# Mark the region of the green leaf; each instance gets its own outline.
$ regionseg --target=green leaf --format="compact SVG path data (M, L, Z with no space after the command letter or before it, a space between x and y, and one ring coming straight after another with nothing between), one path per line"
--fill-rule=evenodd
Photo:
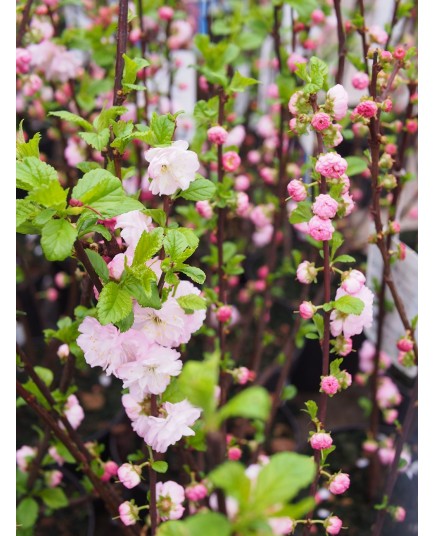
M121 334L127 331L131 328L134 323L134 316L133 309L126 317L119 321L115 323L116 327L120 330Z
M21 226L24 222L33 220L40 212L40 208L26 198L27 199L16 199L16 224L17 228Z
M159 473L166 473L168 469L168 463L164 461L155 461L153 462L152 462L151 466L153 470Z
M257 478L256 486L253 491L253 502L260 511L277 504L287 502L296 496L300 490L309 485L314 479L316 468L313 458L295 453L291 452L282 452L272 456L269 463L262 468Z
M242 391L229 400L219 411L219 416L220 422L231 417L241 417L261 420L265 421L268 417L271 407L271 403L270 396L267 390L259 386L252 386Z
M316 85L320 88L324 88L327 82L328 71L328 67L326 63L318 58L314 56L309 60L310 74L312 83Z
M331 258L333 259L336 252L343 243L344 241L343 237L341 233L335 231L333 234L331 242Z
M180 192L179 196L185 199L193 201L208 200L212 198L216 192L216 188L215 184L211 181L207 179L200 177L193 181L186 190Z
M96 252L89 248L88 247L85 251L95 271L100 278L104 283L108 282L109 278L109 271L106 263L102 257Z
M85 162L81 162L76 165L77 168L84 173L86 173L92 170L97 169L101 169L101 167L98 163L94 162L90 162L84 161Z
M47 113L50 116L55 116L60 118L66 121L77 125L87 131L92 131L93 129L92 125L87 121L81 117L75 114L68 111L56 111Z
M112 121L116 119L116 118L129 110L123 106L113 106L107 109L103 109L93 122L93 125L96 131L100 132L105 129L110 127Z
M285 3L288 4L296 10L300 18L305 19L309 19L312 12L317 6L317 0L284 0Z
M50 369L39 366L35 366L34 369L39 378L40 378L47 387L49 387L52 383L54 377L53 373Z
M155 309L161 309L161 298L160 298L156 282L150 278L155 278L155 274L150 269L149 271L152 275L148 276L150 280L149 286L144 280L144 277L140 280L130 275L126 279L122 285L122 288L130 294L130 296L137 300L140 306L145 307L149 307Z
M318 407L316 403L314 401L310 400L304 403L307 409L308 410L302 410L305 411L308 413L312 420L316 419L318 411Z
M311 209L311 203L308 201L300 201L297 206L292 212L290 216L289 220L291 224L295 224L309 221L313 215Z
M245 91L246 88L252 85L258 84L260 82L253 78L246 77L242 75L239 71L236 71L230 83L228 90L231 92L236 92L236 93Z
M80 132L79 135L85 142L98 151L102 151L103 149L107 147L110 137L110 132L108 128L106 128L96 133L94 132Z
M46 207L51 207L62 210L62 209L66 208L67 191L63 189L59 182L54 180L33 189L29 194L27 199Z
M42 135L38 132L27 142L25 140L24 135L22 127L22 121L21 121L16 143L16 157L18 161L26 157L35 157L39 160L39 143Z
M129 315L132 309L132 302L130 294L126 290L122 289L119 285L113 282L109 282L102 290L100 294L97 306L98 318L101 324L105 325L109 323L117 322Z
M330 375L334 375L333 376L339 377L341 372L340 367L343 361L343 358L333 360L330 364Z
M51 220L42 228L41 244L45 257L50 261L63 260L70 256L74 242L77 237L77 229L68 221L64 219L57 219L55 220Z
M182 264L177 264L175 268L177 272L182 272L195 282L199 284L203 284L206 278L206 274L201 269L181 263Z
M249 478L246 476L244 467L241 463L233 461L227 461L222 464L212 471L208 476L209 480L218 488L222 489L226 495L230 495L236 499L242 504L246 504L249 497L251 484Z
M324 320L321 314L316 313L313 317L312 319L314 323L320 339L322 339L324 335Z
M296 387L294 387L296 386L291 384L284 387L282 391L281 398L282 401L287 401L291 400L296 396L298 391Z
M334 302L334 308L341 312L345 314L353 314L358 316L363 312L365 305L363 301L359 298L347 295L344 295Z
M190 295L185 295L178 298L177 297L177 301L184 311L188 314L190 314L197 310L202 310L207 308L206 301L205 299L197 295L193 294L188 294Z
M125 92L125 87L129 88L130 85L134 85L137 77L137 73L144 68L150 65L149 61L142 58L137 57L133 59L129 58L125 53L122 56L124 60L124 67L122 80L122 84Z
M349 156L344 159L347 161L348 165L346 173L349 177L360 174L368 168L368 164L366 159L354 156Z
M38 515L38 504L33 498L27 497L20 502L17 508L16 514L17 520L17 524L21 526L24 529L32 527L36 522Z
M164 228L166 225L166 221L167 217L165 212L161 209L144 209L143 212L147 215L151 217L159 226Z
M230 536L232 532L231 529L231 525L228 519L220 513L214 512L203 512L205 513L200 513L187 518L184 522L190 536Z
M159 252L163 244L164 230L160 227L155 229L150 232L144 231L141 236L137 244L135 251L132 265L135 266L145 263L148 260L152 258L155 254Z
M150 124L150 130L152 133L152 139L150 145L164 145L171 144L175 128L175 122L168 117L168 115L158 115L154 112L151 119Z
M62 508L68 506L68 500L64 492L61 488L57 487L55 488L45 489L40 492L40 496L45 505L52 509L57 509Z
M349 255L341 255L337 257L332 261L335 263L337 262L352 263L356 262L356 259L353 257Z
M85 174L77 183L72 192L72 197L81 201L85 205L89 205L100 213L103 218L111 218L121 214L136 210L142 209L144 205L135 199L131 198L126 195L121 182L113 175L109 171L102 169L95 169Z
M162 523L157 530L156 536L191 536L189 531L184 522L180 521L170 521Z
M163 242L165 252L168 257L169 255L174 262L179 258L180 258L185 249L188 247L188 243L186 239L182 233L178 230L169 230Z
M16 173L17 187L29 191L37 187L44 185L49 184L53 181L58 181L57 171L51 166L33 156L30 157L26 157L16 163Z

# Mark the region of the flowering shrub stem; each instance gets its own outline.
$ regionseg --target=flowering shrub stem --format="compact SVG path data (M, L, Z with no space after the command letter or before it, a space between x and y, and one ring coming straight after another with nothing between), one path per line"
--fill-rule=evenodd
M338 43L338 68L336 74L335 80L336 84L342 84L345 63L346 53L346 46L345 33L343 23L341 8L341 0L334 0L334 5L337 21Z
M18 48L22 46L23 39L28 25L30 21L30 13L33 1L34 0L27 0L22 14L22 18L20 24L17 34L16 43L16 47Z
M128 0L119 0L119 4L118 27L116 36L117 48L116 53L115 76L113 102L114 107L122 104L124 100L124 95L122 91L122 76L124 65L124 61L123 56L126 52L127 47L128 29Z
M369 76L368 55L368 46L367 44L365 31L366 31L365 25L364 4L364 0L358 0L358 4L360 12L360 14L363 18L363 27L360 29L358 31L361 36L362 41L363 55L364 63L365 67L365 71Z

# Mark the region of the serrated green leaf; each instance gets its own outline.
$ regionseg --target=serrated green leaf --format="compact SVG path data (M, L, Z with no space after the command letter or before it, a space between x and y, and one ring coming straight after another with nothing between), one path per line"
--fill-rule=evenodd
M30 157L26 157L16 163L16 173L17 187L29 191L47 184L49 184L53 181L58 181L57 171L51 166L39 160L38 158L32 156Z
M363 301L359 298L353 297L355 296L344 295L334 302L334 308L341 312L345 314L353 314L358 316L363 312L365 305Z
M107 109L103 109L93 122L93 126L97 132L101 132L103 130L107 128L111 125L111 121L115 120L117 117L127 112L129 110L123 106L113 106Z
M149 284L149 291L145 290L145 285L138 279L132 276L128 276L122 286L133 298L137 300L138 304L143 307L149 307L155 309L161 309L161 298L160 298L156 282L151 280ZM149 271L153 273L152 270Z
M265 421L268 417L271 407L271 403L270 396L267 390L259 386L252 386L242 391L229 400L220 410L218 414L220 422L231 417L241 417L261 420Z
M100 294L97 306L98 318L101 324L103 325L120 321L129 315L132 310L132 301L129 292L113 282L109 282L102 290Z
M131 89L132 84L134 87L137 76L137 73L144 68L150 65L149 61L148 61L143 58L139 58L137 57L133 59L129 58L125 53L122 56L124 60L124 65L122 81L123 88Z
M179 196L185 199L193 201L207 200L211 199L214 195L216 191L216 185L211 181L207 179L203 178L198 178L189 185L188 189L184 190L179 193Z
M108 282L109 278L109 271L106 263L102 257L96 252L89 248L85 250L88 258L97 274L104 283Z
M40 208L26 198L27 199L16 199L16 226L18 227L28 220L33 220L41 212Z
M55 111L47 113L50 116L55 116L61 119L79 126L87 131L92 131L93 129L92 125L87 121L81 117L75 114L68 111Z
M195 282L199 284L203 284L206 278L206 274L201 269L181 263L176 265L175 270L178 272L182 272Z
M232 79L228 88L230 92L238 93L239 92L244 92L246 88L252 85L255 85L259 83L259 81L253 78L246 77L242 75L239 71L236 71Z
M159 252L163 244L164 234L164 230L160 227L149 232L145 231L142 234L137 244L135 251L132 265L135 266L145 263L148 260L152 258L155 254Z
M45 256L49 261L63 260L70 256L74 242L77 237L77 229L68 221L64 219L58 219L54 220L51 220L43 227L41 235L41 245Z
M26 157L35 157L39 160L39 143L42 135L38 132L27 142L25 141L24 134L22 128L22 121L21 121L16 143L16 157L18 161Z
M80 132L79 135L85 142L98 151L102 151L103 149L107 147L110 137L110 132L108 128L105 128L98 132Z
M61 210L66 208L67 191L63 189L59 182L54 180L35 188L28 194L28 199L45 207L52 207Z
M175 128L175 122L168 117L168 115L158 115L154 112L151 119L150 124L150 129L153 137L151 145L166 145L171 143L173 136Z
M62 508L68 506L68 500L64 492L61 488L57 487L55 488L45 489L40 492L40 496L42 500L49 508L53 509L57 509Z
M311 203L308 201L299 202L297 206L291 213L289 220L291 224L296 224L309 221L313 216L311 208Z
M206 301L205 299L195 294L188 294L177 298L177 301L184 311L188 314L190 314L197 310L202 310L207 308Z
M184 251L188 246L188 242L182 233L178 230L169 230L163 242L164 248L166 255L171 257L172 260L176 262L181 256Z
M17 520L17 525L21 525L22 529L26 529L31 527L35 524L38 517L38 505L36 501L31 497L27 497L20 502L17 508L16 514Z
M208 476L209 480L218 488L222 489L226 495L232 496L242 504L246 504L249 497L251 485L250 481L246 475L244 466L241 463L233 461L228 461L215 468Z
M165 212L161 209L144 209L143 212L147 215L151 217L160 227L165 227L166 225L166 221L167 217Z
M313 421L317 416L318 411L318 407L317 405L314 401L310 400L304 403L307 409L307 412Z

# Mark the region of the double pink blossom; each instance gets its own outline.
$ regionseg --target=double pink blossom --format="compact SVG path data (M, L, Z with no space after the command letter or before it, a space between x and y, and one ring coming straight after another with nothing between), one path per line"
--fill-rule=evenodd
M341 84L337 84L328 90L326 98L331 102L334 118L335 120L339 121L344 118L347 112L348 108L348 95L345 89Z
M323 219L316 215L309 220L308 225L308 231L310 235L316 240L321 241L326 241L331 240L334 231L334 227L329 219Z
M330 492L336 495L346 492L350 485L350 479L348 473L341 473L334 474L329 482L329 486L328 488Z
M319 194L316 198L312 206L313 213L322 219L326 220L334 217L338 209L338 202L329 195L327 194Z
M312 448L316 450L324 450L330 448L333 443L333 439L332 439L331 435L325 432L317 432L312 435L309 440Z
M315 166L315 170L325 177L338 179L344 175L347 169L348 165L347 161L343 158L336 152L328 152L328 153L321 155L318 159Z
M313 115L311 123L312 127L316 130L320 132L330 127L331 123L331 119L329 115L323 112L318 112Z
M233 172L240 166L241 162L241 160L239 156L236 152L232 151L227 151L229 152L224 153L222 161L223 167L225 171L229 172Z
M128 463L125 463L118 468L117 475L119 480L126 488L131 489L137 486L141 481L141 469L139 466Z
M294 201L299 202L305 200L307 196L307 191L305 186L301 180L294 179L289 182L287 188L288 194Z

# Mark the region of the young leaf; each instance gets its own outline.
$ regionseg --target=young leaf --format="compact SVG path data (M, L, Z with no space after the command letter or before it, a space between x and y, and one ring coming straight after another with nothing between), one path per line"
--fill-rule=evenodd
M102 151L103 149L107 147L110 137L110 132L108 128L106 128L96 133L94 132L80 132L79 135L85 142L98 151Z
M53 509L57 509L62 508L68 506L68 500L64 492L61 488L57 487L55 488L45 489L40 492L40 496L42 500L49 508Z
M228 90L235 93L242 92L248 87L259 83L259 81L253 78L246 77L242 75L239 71L236 71L230 83Z
M291 224L295 224L309 221L313 215L311 209L311 203L308 201L303 201L298 203L298 205L291 213L289 220Z
M59 182L54 180L33 189L28 195L28 199L45 207L51 207L60 210L64 209L66 206L67 191L63 189Z
M166 221L167 217L165 212L161 209L144 209L143 212L147 215L151 217L160 227L165 227L166 225Z
M133 266L141 265L158 253L163 245L164 231L161 227L154 229L150 232L144 231L141 236L138 242L135 250L133 262Z
M164 461L154 461L151 465L152 469L157 472L160 473L166 473L168 469L168 463Z
M245 473L245 469L241 463L232 461L227 461L220 465L211 472L208 477L215 487L222 489L226 494L231 496L238 500L242 504L247 503L249 497L251 484Z
M21 526L23 529L27 529L33 526L36 522L38 515L38 505L36 501L31 497L27 497L20 502L17 508L16 512L17 520L17 524Z
M324 320L322 316L322 315L318 314L318 313L314 315L312 319L314 323L320 339L322 339L324 335Z
M314 401L310 400L305 403L307 410L303 410L306 411L308 413L312 420L316 419L318 411L318 407L316 403Z
M170 256L172 260L176 261L181 256L184 251L188 246L188 242L182 233L178 230L169 230L163 242L164 248L166 255Z
M77 125L87 131L93 131L92 125L87 121L81 117L75 114L68 111L56 111L52 112L49 112L48 115L59 117L61 119L66 121Z
M353 257L349 255L341 255L337 257L332 261L335 263L337 262L352 263L356 262L356 259Z
M199 268L187 265L180 263L182 264L177 264L175 268L177 272L182 272L195 282L199 284L203 284L206 278L206 274Z
M57 171L51 166L33 156L29 157L26 157L16 163L16 173L17 187L29 191L37 187L39 187L45 184L49 184L53 181L58 181Z
M189 188L179 193L179 196L185 199L193 201L207 200L211 199L214 195L216 191L216 187L214 183L207 179L200 177L195 180L190 184Z
M109 271L106 263L100 255L96 252L88 248L86 249L86 253L96 273L101 278L104 283L108 282L109 278Z
M288 401L293 399L297 394L297 388L295 387L296 386L291 384L284 387L284 388L281 395L281 400L284 401Z
M42 135L38 132L27 142L25 141L23 132L22 127L22 120L20 124L20 129L17 137L16 146L16 157L18 161L26 157L35 157L39 160L39 143Z
M188 294L177 298L178 303L187 314L191 314L197 310L202 310L207 308L205 299L201 297L194 294Z
M117 322L123 319L129 315L132 309L132 301L129 292L113 282L109 282L102 290L100 294L97 306L98 318L101 324L105 325L109 323Z
M340 370L340 365L342 364L343 360L341 357L340 359L336 359L331 362L330 365L330 375L334 375L333 376L339 377L341 371Z
M68 221L64 219L54 219L56 220L51 220L42 228L41 245L45 256L49 261L63 260L70 256L73 245L77 237L77 229Z
M348 165L346 173L349 177L360 174L368 168L368 164L366 160L362 158L354 156L345 157Z
M137 73L144 68L150 65L149 61L142 58L137 58L131 59L125 54L122 55L124 62L124 67L122 80L122 84L125 91L125 85L127 88L131 85L134 85L137 77Z
M263 420L264 422L268 417L271 407L271 403L269 393L263 387L257 386L253 386L242 391L229 400L219 411L219 418L220 422L231 417L240 417Z
M334 302L334 308L341 312L345 314L353 314L358 316L363 312L365 305L363 301L359 298L347 295L344 295Z

